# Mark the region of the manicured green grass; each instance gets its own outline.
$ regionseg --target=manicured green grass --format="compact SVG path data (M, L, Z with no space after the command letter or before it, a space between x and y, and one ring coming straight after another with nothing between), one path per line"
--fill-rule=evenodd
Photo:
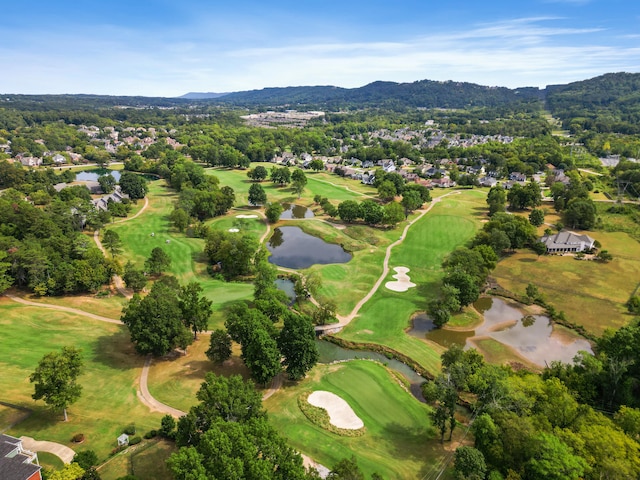
M57 456L47 452L38 452L37 454L39 463L44 469L51 470L58 470L64 468L64 462Z
M382 366L373 362L359 360L333 365L319 365L313 370L305 381L279 391L265 402L271 421L295 448L330 468L343 458L354 455L366 478L377 472L387 479L416 479L432 472L433 466L444 453L431 426L428 407L420 403L401 387L393 376ZM299 409L296 401L302 393L325 389L343 398L363 421L366 429L364 435L356 437L346 437L331 433L309 421Z
M204 295L214 302L214 310L221 310L227 304L240 299L250 298L253 292L253 284L238 282L227 282L213 278L205 271L207 266L204 251L204 240L197 238L189 238L175 231L170 225L168 217L173 208L173 203L178 196L159 181L150 183L149 206L141 216L122 224L115 224L109 227L118 233L123 243L124 251L120 259L125 264L129 259L141 269L153 248L160 247L172 258L172 265L166 273L176 276L183 285L191 281L199 281L204 291ZM238 212L233 211L229 220L217 219L216 222L233 222ZM259 232L259 227L253 225L258 222L247 219L247 225ZM221 324L221 317L215 316L210 328ZM225 223L221 223L222 228L230 228Z
M439 358L442 348L430 342L405 335L404 331L409 325L410 318L416 311L424 311L428 300L437 293L442 274L441 265L443 258L457 246L461 245L474 234L479 224L478 219L482 214L484 195L478 191L466 190L459 195L449 196L433 207L431 211L410 228L403 243L393 249L389 264L391 271L376 294L364 305L359 315L338 335L346 340L386 345L412 358L432 373L439 371ZM417 284L417 288L412 288L405 292L393 292L383 285L388 281L392 281L394 273L393 268L399 266L410 268L408 274L412 282Z
M359 182L342 178L331 174L320 172L316 173L305 171L308 183L300 198L292 190L290 186L281 187L275 185L268 179L260 183L267 194L268 200L292 203L308 206L312 205L314 195L320 195L327 198L335 204L345 200L352 200L361 201L367 198L366 195L376 195L376 190L369 186L363 185ZM236 195L236 206L248 205L248 192L252 183L246 175L246 170L236 170L217 168L213 169L207 169L207 173L214 175L220 179L220 185L227 185L232 187ZM252 168L258 165L262 165L269 170L275 166L270 163L252 164Z
M5 352L0 358L0 400L32 409L33 414L6 432L15 436L27 435L37 439L55 441L74 448L70 440L76 433L83 433L86 438L81 448L94 450L103 461L116 445L116 439L124 425L135 423L142 433L159 426L161 414L151 412L139 402L136 393L136 384L144 359L134 353L125 327L92 320L63 312L18 304L3 298L0 302L0 352ZM49 410L42 400L36 402L31 397L34 387L29 381L29 377L45 354L70 345L82 349L85 368L78 381L84 388L80 399L68 408L69 422L62 421L62 412Z
M529 282L535 284L548 302L558 310L564 311L568 320L584 326L592 334L601 335L606 328L619 328L629 322L632 318L627 312L624 305L640 280L640 244L626 233L584 232L601 242L603 249L607 249L615 258L607 264L589 261L579 261L570 256L539 256L525 251L519 252L500 261L493 275L503 287L516 293L523 294Z
M58 305L73 308L95 314L119 320L123 306L127 303L127 299L121 295L115 294L107 296L83 295L75 295L56 297L41 297L31 294L19 295L29 301L38 303Z

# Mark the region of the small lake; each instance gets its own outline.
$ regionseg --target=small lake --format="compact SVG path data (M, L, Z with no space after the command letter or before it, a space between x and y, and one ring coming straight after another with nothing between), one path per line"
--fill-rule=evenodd
M291 303L295 302L296 296L294 286L294 282L287 278L279 278L275 280L275 284L277 289L283 291L287 296L290 299Z
M446 347L456 344L468 347L475 347L473 340L479 337L491 338L514 349L518 353L533 363L543 367L553 361L560 361L564 363L571 363L575 355L582 350L593 353L590 343L585 339L579 338L560 329L555 330L548 317L541 315L533 315L525 316L516 303L497 298L482 298L473 305L484 317L484 322L473 331L455 331L444 329L428 330L430 321L426 315L419 315L414 318L414 328L410 329L409 334L428 339Z
M275 229L267 244L267 248L271 254L269 258L269 262L279 266L295 269L302 269L317 264L347 263L353 256L347 252L339 245L326 242L320 238L308 234L298 227L284 226Z
M118 183L122 172L115 170L94 170L90 171L83 171L76 173L76 181L98 181L99 177L107 174L111 174Z
M283 203L282 205L284 209L282 214L278 217L282 220L289 219L298 219L311 218L315 216L312 210L306 207L298 205L293 204Z
M390 359L379 353L367 350L352 350L344 348L324 340L316 340L316 344L319 352L319 363L326 364L341 360L362 359L374 360L383 364L403 375L412 384L410 389L413 396L422 402L425 401L419 386L426 381L426 380L407 365L395 359Z

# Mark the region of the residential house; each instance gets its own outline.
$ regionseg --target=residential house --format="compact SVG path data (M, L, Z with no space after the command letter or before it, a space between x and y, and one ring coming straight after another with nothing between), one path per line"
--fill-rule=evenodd
M594 248L595 240L587 235L580 235L570 231L563 231L552 235L545 235L538 240L547 246L547 253L551 253L582 252L586 250L590 250Z
M452 181L450 178L442 177L444 178L434 179L431 181L433 186L436 187L443 188L447 188L452 187L456 185L456 182Z
M522 173L518 172L513 172L509 174L509 180L516 182L526 182L526 175Z
M394 172L396 171L396 167L395 163L391 160L385 160L382 165L382 167L385 173L389 173Z
M486 176L479 179L479 181L480 185L486 187L492 187L496 186L498 182L496 178L488 176Z
M37 454L24 449L20 439L4 434L0 434L0 478L3 480L42 480L41 471L41 467L38 462Z
M106 211L108 209L108 205L110 201L112 202L121 203L123 199L130 197L121 191L120 187L118 184L115 188L114 192L110 194L97 199L92 200L93 205L97 209Z
M52 157L53 164L58 164L58 165L67 163L67 159L62 155L61 154L57 154Z
M42 159L38 157L27 156L21 155L19 155L15 157L17 158L23 166L32 167L38 166L42 165Z

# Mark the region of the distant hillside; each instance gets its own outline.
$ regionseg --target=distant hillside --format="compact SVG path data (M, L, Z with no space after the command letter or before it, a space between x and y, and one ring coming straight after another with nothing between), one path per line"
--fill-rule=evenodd
M582 128L604 132L631 133L640 133L640 73L610 73L597 77L564 85L552 85L547 87L546 104L553 115L561 119L567 127L572 123L576 125L582 125Z
M521 102L541 99L544 93L536 88L510 89L503 87L488 87L470 83L449 81L445 82L423 80L410 83L376 82L358 88L348 89L330 86L321 86L274 88L231 93L216 100L219 102L245 106L286 106L309 105L332 109L356 105L360 107L405 108L461 108L487 106L492 107Z
M188 93L176 98L192 100L211 99L218 98L229 94L227 93L203 92L190 92Z

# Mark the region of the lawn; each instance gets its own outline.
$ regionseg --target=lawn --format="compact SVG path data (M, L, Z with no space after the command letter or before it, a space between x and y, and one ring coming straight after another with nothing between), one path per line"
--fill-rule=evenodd
M250 298L253 292L253 284L238 282L227 282L212 278L206 271L207 264L204 254L204 240L197 238L189 238L171 228L168 218L177 196L174 192L164 186L161 181L150 183L149 206L142 215L125 223L115 224L107 228L117 232L123 243L124 251L119 260L124 263L129 260L141 268L153 248L160 247L171 257L172 265L166 273L176 276L182 284L197 280L201 285L206 297L213 301L214 310L220 311L227 304L240 299ZM223 228L230 228L238 212L232 211L233 218L213 220L215 226L218 221ZM255 220L248 219L242 223L259 233L260 229ZM223 323L220 315L215 315L210 328L215 328Z
M92 320L68 313L17 304L3 297L0 301L0 352L5 352L0 358L0 367L3 373L0 377L0 400L31 409L33 413L28 418L11 428L7 433L16 436L27 435L37 439L55 441L74 448L70 441L73 435L81 432L87 437L80 449L93 449L103 461L116 445L116 439L124 426L134 422L142 433L158 426L162 415L151 412L139 402L136 393L136 385L144 359L135 354L124 327ZM69 422L63 422L61 412L49 410L43 401L34 401L31 397L34 387L29 381L29 376L35 369L40 359L47 353L71 345L82 349L85 368L78 381L84 388L80 399L68 408Z
M172 453L176 451L175 444L167 441L154 439L155 440L145 440L141 443L128 449L114 457L106 464L102 466L98 470L102 480L114 480L127 475L133 475L140 480L156 480L173 478L166 464L166 461Z
M356 360L345 363L316 366L305 381L280 390L265 402L271 423L288 438L291 445L320 463L330 468L343 458L354 455L367 479L376 471L385 479L416 479L432 473L433 467L444 453L430 424L429 407L420 403L399 385L395 378L381 365L370 361ZM345 437L331 433L307 420L298 407L298 397L316 390L327 390L343 398L364 422L366 430L364 435L357 437Z
M618 328L629 323L632 318L626 311L624 304L640 281L640 244L626 233L584 232L601 242L603 249L607 249L614 257L613 261L606 264L588 261L579 261L570 256L538 256L526 251L519 252L501 260L492 275L505 288L519 294L523 294L529 281L535 284L548 302L558 310L564 311L568 320L584 326L592 334L601 335L606 328Z
M418 311L424 311L428 300L436 294L442 274L441 265L443 258L457 246L464 244L476 232L483 209L484 195L478 191L465 190L459 195L449 196L434 206L432 210L410 228L403 243L393 249L389 264L391 272L376 294L361 308L359 315L338 335L346 340L386 345L412 358L429 371L436 374L439 369L439 358L442 348L430 342L411 337L404 333L413 314ZM392 291L384 287L386 281L391 281L394 274L393 267L402 266L411 269L408 273L410 280L418 286L401 293Z
M205 354L209 346L210 334L200 334L196 342L189 347L186 356L181 355L170 359L156 359L152 364L148 378L148 386L151 394L159 401L186 412L193 406L197 404L196 394L205 378L206 372L213 372L219 375L226 375L241 374L246 380L251 375L240 358L240 347L235 343L233 356L221 366L209 361Z

